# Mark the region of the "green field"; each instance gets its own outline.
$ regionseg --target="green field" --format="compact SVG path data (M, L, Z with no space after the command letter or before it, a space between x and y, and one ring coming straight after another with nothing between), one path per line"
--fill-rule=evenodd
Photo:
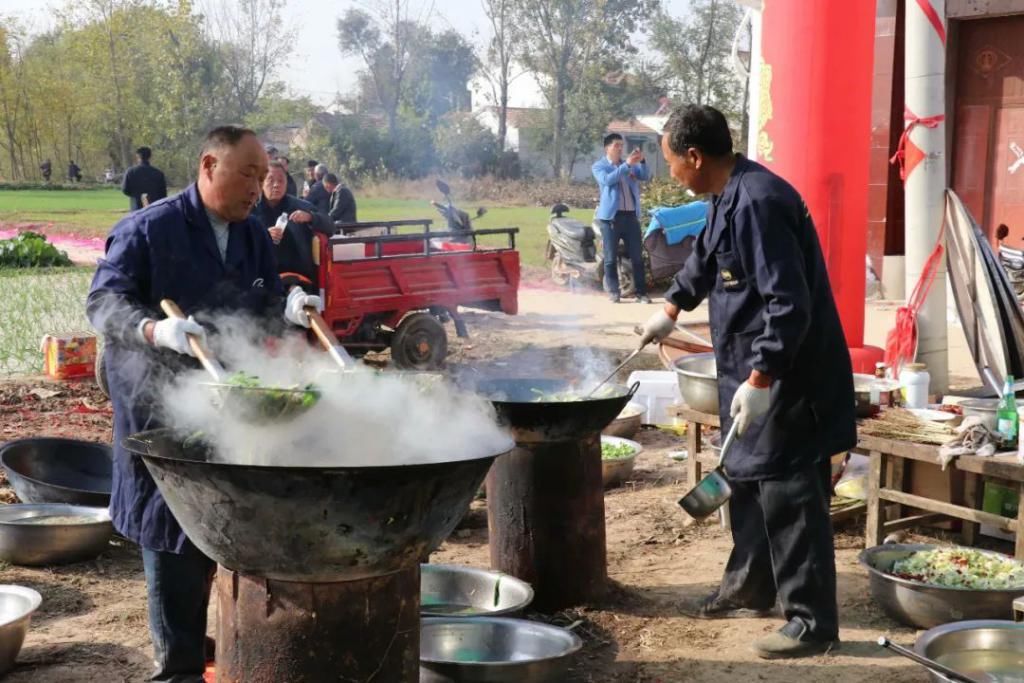
M0 223L18 222L51 223L61 230L89 236L104 236L127 210L127 198L114 188L91 190L61 191L35 190L0 190ZM541 207L508 207L488 205L488 213L473 224L478 228L517 227L521 230L516 242L524 265L543 266L548 209ZM427 201L370 199L358 200L359 220L396 220L422 218L433 218L435 229L443 229L440 217ZM469 202L462 206L472 214L477 205ZM589 212L581 212L580 219L589 221Z

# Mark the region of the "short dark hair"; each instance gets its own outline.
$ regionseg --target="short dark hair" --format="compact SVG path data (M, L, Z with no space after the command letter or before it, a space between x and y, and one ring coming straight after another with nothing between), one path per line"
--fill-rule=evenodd
M606 147L614 142L619 140L623 140L623 136L618 133L610 133L605 135L603 139L603 146Z
M329 173L324 177L323 181L326 185L328 183L334 185L338 185L339 181L338 177L334 173Z
M674 109L665 125L663 133L668 139L669 148L676 154L684 154L688 148L696 148L709 156L716 157L727 156L733 152L733 142L730 130L724 115L719 110L707 105L686 104Z
M235 125L223 125L215 128L208 132L205 138L200 154L202 156L216 149L227 147L235 147L244 137L256 135L254 131L246 127Z
M306 165L307 168L310 169L315 168L318 164L319 162L315 160L307 160Z
M136 154L143 160L147 161L151 158L152 152L151 148L147 146L142 146L136 149Z
M276 169L280 169L280 170L287 175L287 171L284 165L280 161L275 159L276 160L271 160L268 164L268 175L270 170Z

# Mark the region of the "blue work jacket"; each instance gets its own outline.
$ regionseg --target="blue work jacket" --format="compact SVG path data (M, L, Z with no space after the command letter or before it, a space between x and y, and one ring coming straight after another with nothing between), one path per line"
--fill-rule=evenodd
M651 173L645 162L631 166L624 161L616 166L606 157L602 157L595 162L592 167L592 173L600 188L600 201L595 214L596 218L602 220L613 220L621 205L621 199L620 180L625 179L628 188L633 197L635 210L637 217L641 216L639 181L650 181Z
M709 206L707 227L696 240L693 252L665 296L685 311L694 309L706 296L709 301L711 333L717 364L720 408L724 431L731 427L730 408L735 392L755 368L773 377L771 409L734 442L723 463L729 476L739 480L774 479L853 447L856 441L853 383L851 362L814 224L802 199L792 186L759 164L738 156L735 168L723 192Z
M193 184L181 193L155 203L122 219L110 233L87 299L87 311L91 324L104 336L106 375L114 412L114 464L111 512L117 532L147 549L180 553L186 537L165 503L144 463L121 446L125 436L160 426L155 392L182 369L199 366L192 359L165 349L155 349L138 338L137 327L143 318L163 319L159 304L166 297L176 302L186 315L193 315L210 330L216 313L246 313L280 326L284 302L268 230L253 218L230 224L226 258L221 257L212 228L201 201L197 187Z

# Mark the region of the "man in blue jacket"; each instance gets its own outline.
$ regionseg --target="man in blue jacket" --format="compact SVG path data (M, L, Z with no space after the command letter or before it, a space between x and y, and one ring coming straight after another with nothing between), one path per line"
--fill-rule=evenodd
M267 229L249 215L260 194L260 184L268 169L268 158L253 131L228 125L209 132L201 152L197 182L179 194L154 203L123 218L110 233L87 299L89 321L105 336L105 364L114 412L114 469L111 512L116 530L141 547L148 592L149 618L157 668L151 680L181 683L200 683L204 672L206 616L214 564L186 538L142 461L125 451L121 441L129 435L159 426L157 393L180 370L199 366L192 360L188 334L206 336L206 322L215 314L244 312L278 325L283 310L286 322L309 327L303 305L319 305L319 298L294 289L284 301ZM165 298L174 300L190 318L186 320L163 318L158 303Z
M600 202L595 215L601 226L603 248L604 286L612 302L618 302L621 297L617 266L618 245L620 240L624 242L632 265L634 286L638 302L651 303L646 291L646 280L642 252L642 240L639 220L641 211L639 182L649 180L651 176L641 148L634 149L624 162L622 157L624 146L623 137L617 133L605 135L604 142L606 156L593 163L592 172L600 188Z
M854 447L856 440L851 362L814 224L800 195L791 185L762 166L733 153L731 134L723 114L710 107L691 105L675 110L667 122L661 147L675 180L695 193L713 195L706 226L666 296L667 305L646 323L642 343L659 340L671 333L680 309L692 310L707 297L717 368L720 408L724 431L735 425L738 436L725 455L724 468L734 487L729 504L734 544L720 587L697 608L696 617L768 616L778 602L787 621L781 630L754 642L755 653L762 658L800 657L824 652L838 643L838 618L833 537L830 522L830 456Z

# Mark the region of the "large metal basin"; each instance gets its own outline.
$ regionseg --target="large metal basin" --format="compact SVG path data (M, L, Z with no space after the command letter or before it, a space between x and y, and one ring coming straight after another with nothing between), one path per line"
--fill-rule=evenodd
M0 585L0 677L9 671L14 665L28 631L31 617L41 603L41 597L39 593L29 588L15 585Z
M1024 623L1000 620L975 620L951 623L932 628L917 638L914 649L918 653L947 666L976 680L998 683L1002 681L1021 680L1024 675ZM931 680L937 683L950 683L950 678L930 671Z
M580 638L568 630L525 620L490 617L467 619L423 619L421 629L420 683L564 683L572 656L583 646Z
M426 617L447 617L506 616L517 614L526 608L533 600L534 593L529 584L515 577L501 572L458 565L432 564L422 564L421 569L421 591L420 614Z
M106 549L113 532L111 518L107 509L63 504L12 504L0 506L0 559L17 565L36 566L72 563L94 558ZM79 523L60 522L65 517L81 518L86 521ZM62 523L41 523L46 519ZM41 521L36 522L26 521L34 518Z
M684 403L693 410L714 415L719 415L719 403L718 380L716 362L714 353L702 353L679 357L672 362L672 368L676 373L679 387Z
M354 467L283 467L228 464L215 461L215 454L200 442L186 444L170 429L159 429L126 438L125 447L144 461L169 507L191 541L207 555L225 567L241 573L283 581L314 582L350 581L384 575L418 564L450 534L463 516L495 458L507 451L443 463Z
M109 506L112 484L112 449L104 444L70 439L41 437L16 440L0 445L0 462L7 472L7 476L19 499L25 503L64 503L100 507Z
M906 625L926 629L957 621L987 619L1013 619L1012 603L1024 590L974 590L938 587L897 577L888 573L896 561L905 558L915 551L932 550L940 546L929 544L886 544L866 549L860 553L859 560L869 573L870 589L874 599L890 617Z

